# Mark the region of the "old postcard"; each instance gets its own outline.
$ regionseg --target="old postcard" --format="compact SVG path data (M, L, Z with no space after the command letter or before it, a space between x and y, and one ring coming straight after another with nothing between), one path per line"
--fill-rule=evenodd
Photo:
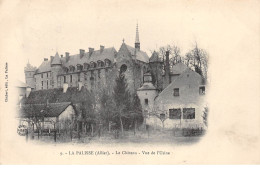
M252 0L228 1L172 1L166 0L160 1L150 0L132 1L126 0L98 1L42 0L36 1L24 0L0 1L0 41L1 73L0 144L0 164L260 164L260 58L260 2Z

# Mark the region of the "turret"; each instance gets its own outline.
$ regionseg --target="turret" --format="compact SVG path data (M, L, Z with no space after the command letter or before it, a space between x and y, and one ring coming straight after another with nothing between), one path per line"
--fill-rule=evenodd
M152 82L157 89L161 91L163 89L163 85L162 70L163 63L161 59L159 57L158 53L154 51L152 55L149 60L149 65L150 71L152 75Z
M50 84L52 88L57 88L58 86L58 77L57 77L59 73L62 68L61 58L60 57L57 51L56 53L52 60L51 61L51 74L52 72L51 76L52 74L51 80L51 84Z
M153 110L154 104L154 100L157 95L158 95L158 90L154 86L152 83L152 77L151 73L147 72L149 73L144 74L144 83L141 88L140 87L137 91L137 94L140 100L142 107L143 110L148 112Z
M24 69L26 84L33 89L35 88L35 84L36 84L34 79L34 75L36 70L36 67L32 66L29 62L29 60L25 68Z

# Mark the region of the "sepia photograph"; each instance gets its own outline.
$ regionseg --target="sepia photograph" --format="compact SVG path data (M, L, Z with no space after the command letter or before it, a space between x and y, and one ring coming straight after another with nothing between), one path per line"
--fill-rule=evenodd
M260 51L259 26L260 3L256 0L244 1L190 1L168 0L158 1L152 0L130 1L125 0L99 1L65 0L45 1L16 0L0 2L1 35L0 40L1 73L0 164L259 164L260 160L259 140L260 128L259 89L260 85L259 58Z

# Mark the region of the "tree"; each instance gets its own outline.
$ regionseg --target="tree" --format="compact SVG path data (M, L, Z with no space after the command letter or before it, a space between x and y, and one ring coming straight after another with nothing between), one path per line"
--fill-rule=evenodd
M197 42L195 42L195 44L194 48L187 53L186 52L185 59L186 63L190 68L194 70L202 76L204 80L207 80L208 64L208 53L204 50L199 48L197 44Z
M144 119L142 113L142 108L139 97L138 96L136 92L133 96L133 99L131 109L132 107L131 111L131 115L130 115L132 119L132 124L130 125L134 125L134 133L135 135L137 126L142 124Z
M128 90L127 89L128 84L127 86L126 80L124 74L120 74L116 79L116 84L114 88L114 92L113 97L115 104L116 107L114 111L114 115L113 117L118 119L117 122L119 126L120 124L122 135L124 131L124 127L123 120L127 121L127 119L131 118L129 117L130 105L131 101L130 98L130 94Z
M110 131L110 125L109 125L113 120L113 114L112 114L115 110L115 104L112 97L108 93L105 89L102 92L100 100L100 107L101 121L105 122L104 124L106 125L109 131Z
M150 116L156 117L161 121L163 129L164 129L165 125L165 123L164 123L168 118L166 111L158 110L157 111L154 107L149 113Z

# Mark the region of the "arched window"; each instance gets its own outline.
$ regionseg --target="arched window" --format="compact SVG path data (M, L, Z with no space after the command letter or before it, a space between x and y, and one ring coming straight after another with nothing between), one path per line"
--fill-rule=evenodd
M124 63L120 68L120 74L123 74L127 69L127 67Z
M105 59L105 66L107 67L111 65L111 61L109 59Z

